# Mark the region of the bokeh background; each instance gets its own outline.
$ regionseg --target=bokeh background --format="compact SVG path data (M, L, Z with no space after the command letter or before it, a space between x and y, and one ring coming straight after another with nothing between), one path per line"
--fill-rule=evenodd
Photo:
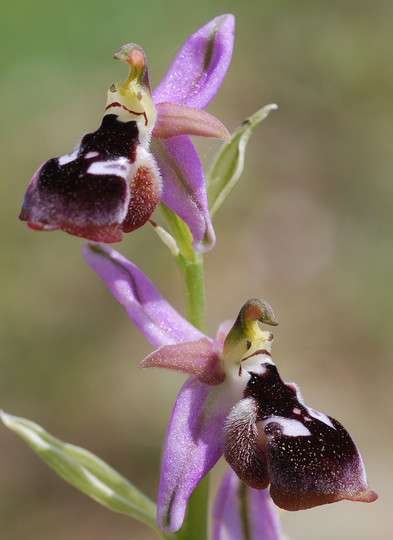
M110 59L119 46L131 40L143 46L148 57L152 87L161 80L177 51L189 35L219 13L232 12L238 17L235 50L228 77L209 109L232 130L262 105L276 101L280 108L258 127L249 146L243 180L216 218L217 247L205 257L209 325L212 336L221 320L235 316L246 299L258 295L270 301L281 324L275 331L274 357L284 379L297 381L308 404L337 418L348 428L361 449L372 488L381 496L373 505L345 502L304 512L282 514L285 533L292 540L391 539L392 475L393 226L392 137L393 56L391 42L392 3L388 0L299 0L185 1L78 0L18 0L0 3L1 175L0 405L7 411L34 420L59 437L97 452L155 499L161 450L175 396L184 379L181 375L137 370L138 362L152 349L79 254L84 241L59 232L35 234L17 219L27 181L44 160L71 151L82 133L95 130L100 123L108 85L125 77L124 66ZM110 513L60 480L14 434L0 426L0 537L8 540L153 539L156 535L128 517ZM183 307L180 279L174 263L149 226L128 236L118 249L138 264L181 311ZM207 165L217 145L210 141L198 146ZM222 463L214 473L217 483L224 467Z

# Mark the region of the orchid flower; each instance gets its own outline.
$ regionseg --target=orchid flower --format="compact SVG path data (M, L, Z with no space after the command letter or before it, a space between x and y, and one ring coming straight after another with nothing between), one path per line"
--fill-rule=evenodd
M158 523L162 530L172 532L181 528L190 494L223 454L229 464L243 483L254 489L265 489L270 485L270 494L276 505L287 510L298 510L343 500L371 502L378 496L369 488L362 459L352 439L339 422L305 405L296 385L283 382L271 357L272 333L261 330L258 323L277 325L272 309L266 301L251 299L242 308L234 324L227 321L220 326L215 340L203 334L177 313L142 272L114 250L100 244L88 244L84 249L85 259L103 280L153 346L159 348L140 363L143 368L160 367L184 372L191 375L179 392L170 422L163 457L158 502Z
M258 490L250 488L241 482L232 469L228 469L225 474L215 501L213 519L213 540L245 540L249 539L272 540L283 540L278 508L273 502L267 489Z
M221 138L230 142L230 134L218 120L203 110L216 94L225 76L231 60L234 37L234 16L223 15L214 19L191 36L180 50L168 72L152 96L150 88L146 58L142 48L131 43L120 48L114 57L128 64L130 72L124 83L113 84L108 91L107 103L102 123L97 131L84 135L72 153L48 161L39 168L29 184L23 203L20 219L27 222L31 228L39 230L61 229L74 235L108 243L122 241L123 232L130 232L142 226L150 217L161 200L187 223L193 236L193 247L202 252L214 246L215 237L209 213L203 168L198 155L188 135Z

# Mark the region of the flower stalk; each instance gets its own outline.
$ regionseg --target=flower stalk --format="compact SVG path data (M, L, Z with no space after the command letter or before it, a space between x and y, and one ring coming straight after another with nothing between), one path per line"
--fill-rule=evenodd
M205 291L204 285L203 264L203 257L202 253L195 251L192 246L193 237L187 225L169 208L161 202L160 207L163 215L171 234L177 243L179 250L176 260L182 276L185 301L186 318L197 328L203 332L206 332Z
M203 332L206 332L205 296L203 267L203 254L195 252L194 260L190 261L181 254L176 258L183 277L185 296L185 300L186 318L197 328Z

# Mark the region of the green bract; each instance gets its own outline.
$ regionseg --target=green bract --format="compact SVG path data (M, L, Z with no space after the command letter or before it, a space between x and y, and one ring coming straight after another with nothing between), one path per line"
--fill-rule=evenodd
M217 154L213 163L209 171L206 176L206 180L211 218L213 218L239 180L244 168L244 161L246 148L249 140L256 126L269 115L271 111L277 109L277 104L269 104L262 108L245 120L241 126L231 135L231 143L223 145Z
M124 477L102 460L90 452L80 447L62 441L51 435L36 423L23 418L11 415L1 411L0 416L4 424L22 438L43 461L52 468L66 481L99 503L113 511L131 516L143 522L158 532L156 520L156 505ZM166 534L162 536L169 539L175 536Z

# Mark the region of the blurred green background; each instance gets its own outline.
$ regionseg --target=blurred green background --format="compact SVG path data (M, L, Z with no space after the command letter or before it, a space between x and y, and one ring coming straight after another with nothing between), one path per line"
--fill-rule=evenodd
M99 127L108 85L125 77L124 66L110 59L120 45L132 41L142 45L148 57L152 87L157 86L180 46L190 34L218 14L232 12L238 17L235 50L228 77L209 109L232 131L244 118L266 103L277 102L280 107L258 128L249 146L244 178L216 219L217 247L206 256L207 302L211 335L221 320L235 316L246 299L258 295L270 301L281 324L275 331L274 357L284 380L295 380L301 387L306 403L342 421L361 448L371 486L381 497L372 505L345 502L304 512L283 514L284 531L291 540L390 539L392 426L393 274L392 89L391 2L359 0L264 0L179 2L114 0L18 0L0 3L1 105L1 200L0 406L8 412L30 418L64 440L83 446L103 457L155 499L161 450L174 398L185 377L176 374L138 371L137 364L152 349L79 254L83 241L60 232L34 233L17 219L28 180L43 161L71 151L82 133ZM131 519L111 513L61 481L13 434L0 426L0 536L6 540L153 539L155 535ZM181 311L182 299L179 275L170 257L149 226L128 236L118 249L138 264ZM216 146L211 140L198 146L207 165ZM218 482L224 464L213 473Z

